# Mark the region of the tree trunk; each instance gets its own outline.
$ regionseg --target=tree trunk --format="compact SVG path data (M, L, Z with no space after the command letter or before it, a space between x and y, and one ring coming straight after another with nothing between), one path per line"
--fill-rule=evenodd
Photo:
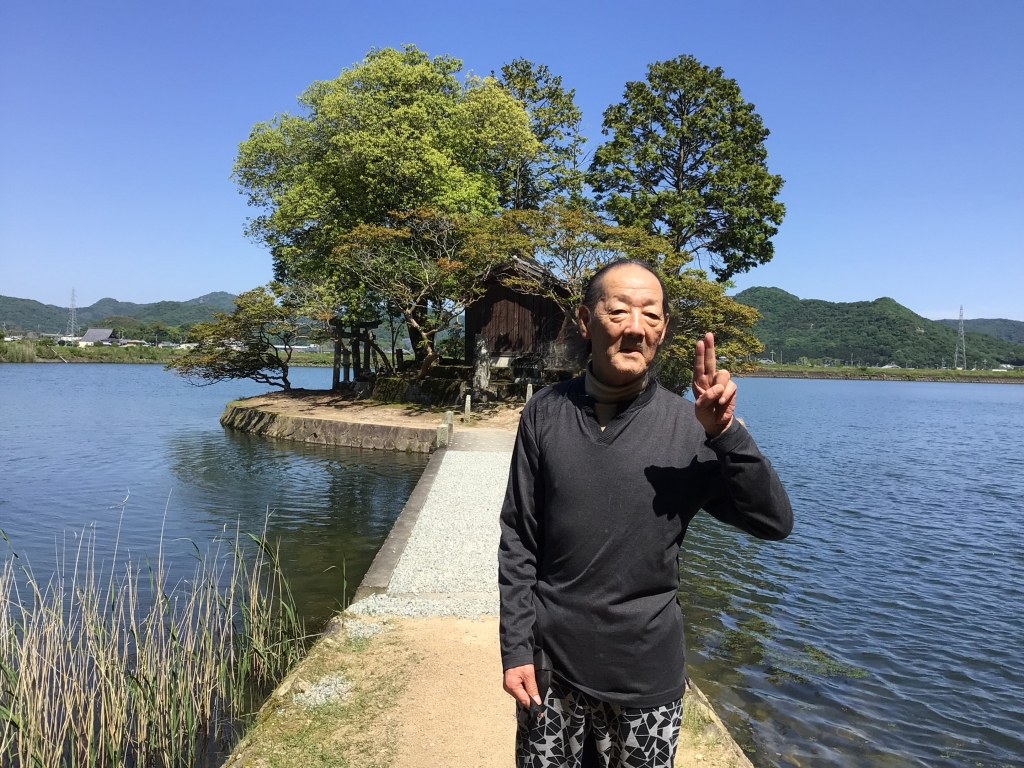
M426 315L427 311L427 306L419 306L414 310L413 315L417 322L416 324L407 322L408 331L413 348L413 352L416 360L421 362L428 355L426 338L416 326Z
M423 359L420 370L418 374L418 379L424 379L429 369L437 359L438 355L431 349L427 353Z
M368 330L364 339L363 368L368 374L371 370L371 345L373 341L373 332Z

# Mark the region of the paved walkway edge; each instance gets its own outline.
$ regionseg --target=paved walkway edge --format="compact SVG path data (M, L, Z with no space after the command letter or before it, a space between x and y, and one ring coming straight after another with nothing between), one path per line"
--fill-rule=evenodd
M736 768L754 768L749 758L732 736L724 722L719 717L710 701L706 696L692 680L688 678L686 695L691 696L699 702L710 717L718 732L718 736L721 741L732 754L736 762Z
M377 554L356 591L352 603L357 602L375 594L382 594L386 592L399 561L404 551L442 463L446 449L440 448L434 452L399 516L396 520L388 537Z

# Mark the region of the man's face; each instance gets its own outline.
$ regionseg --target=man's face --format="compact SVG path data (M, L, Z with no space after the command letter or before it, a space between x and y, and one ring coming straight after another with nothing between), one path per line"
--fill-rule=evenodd
M578 309L580 329L584 338L592 342L592 361L594 376L610 386L622 386L630 383L646 373L660 344L664 341L668 323L663 310L663 293L659 282L655 276L642 267L628 264L614 268L605 274L601 281L602 295L592 312L585 305Z

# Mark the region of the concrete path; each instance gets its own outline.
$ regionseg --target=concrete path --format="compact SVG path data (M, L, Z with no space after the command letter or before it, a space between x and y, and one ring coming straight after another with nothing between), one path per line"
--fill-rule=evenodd
M500 535L499 518L515 436L511 431L456 430L449 448L436 452L387 543L373 565L350 611L363 615L440 616L468 617L498 614L497 553Z

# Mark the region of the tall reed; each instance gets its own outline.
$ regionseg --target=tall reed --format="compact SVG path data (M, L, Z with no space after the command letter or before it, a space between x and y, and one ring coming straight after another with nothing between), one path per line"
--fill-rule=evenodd
M35 341L8 342L0 341L0 362L17 363L36 362L36 354L37 350Z
M17 555L12 552L0 571L0 764L14 768L137 766L194 766L208 764L232 745L239 718L251 711L259 692L269 690L306 651L306 637L275 548L267 542L266 527L247 556L240 535L216 541L205 554L196 549L197 563L190 578L171 583L162 543L155 563L119 562L115 553L111 566L98 566L95 536L82 537L72 553L61 556L53 577L41 585L29 569L19 569Z

